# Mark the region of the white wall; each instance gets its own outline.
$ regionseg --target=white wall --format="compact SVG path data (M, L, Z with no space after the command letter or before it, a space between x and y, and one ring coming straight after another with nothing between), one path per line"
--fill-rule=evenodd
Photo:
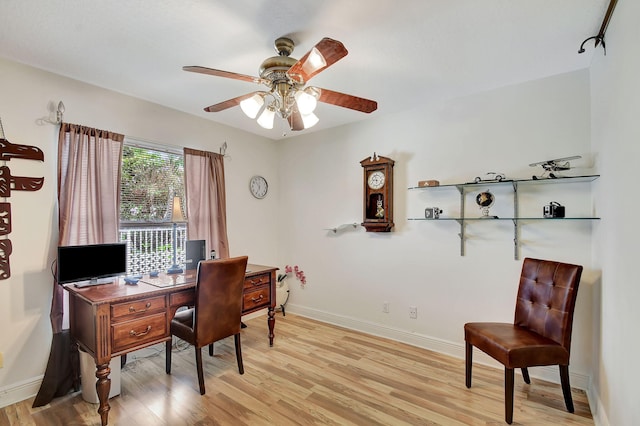
M292 284L288 310L463 357L463 323L470 321L512 321L521 260L514 261L512 221L467 225L466 256L460 257L459 225L455 222L409 222L406 218L423 216L425 207L435 205L444 208L445 214L456 216L460 197L455 189L439 189L427 192L406 190L422 179L438 179L442 184L466 182L487 171L505 172L511 178L528 178L541 171L527 166L532 162L572 155L586 157L575 165L590 166L589 73L579 71L476 95L354 125L283 141L279 147L280 223L279 242L282 263L299 265L309 279L305 289ZM577 302L571 364L572 385L587 388L591 365L593 284L599 275L591 260L591 222L533 222L523 226L521 255L584 264L585 272ZM362 220L363 173L359 162L374 152L395 159L395 230L389 234L366 233L364 228L348 228L336 234L325 229ZM521 192L522 210L541 217L543 205L556 200L566 205L568 215L587 216L594 214L589 183L560 188L548 185ZM498 198L494 214L512 216L513 197L508 190L493 188ZM467 214L481 215L474 202L477 191L467 196ZM557 367L531 371L558 382ZM410 304L418 307L418 319L410 319L408 312ZM573 169L570 174L588 174L591 169ZM390 313L382 313L383 301L390 301Z
M14 209L12 277L0 283L0 350L5 354L5 368L0 369L0 406L10 402L10 396L34 394L46 364L51 336L48 317L51 291L50 267L56 244L56 126L37 122L61 99L66 105L65 121L108 129L155 142L216 151L225 140L229 145L226 167L231 254L248 253L253 262L280 266L297 264L305 271L309 283L304 290L292 282L288 310L463 357L463 324L467 321L512 320L520 262L513 259L513 228L510 222L469 225L465 257L461 257L456 222L409 222L406 218L421 215L424 207L437 205L452 213L458 203L457 193L406 191L421 179L437 179L444 183L464 182L487 171L501 171L514 178L528 177L537 171L527 166L533 161L578 154L585 157L571 174L591 173L589 73L580 71L492 91L417 110L277 142L273 142L139 100L0 59L0 113L9 141L40 146L45 152L45 164L8 163L14 174L46 176L45 187L37 193L17 193L9 199ZM594 321L593 290L601 275L592 257L591 222L540 223L523 226L521 255L581 263L586 267L576 309L571 372L573 386L588 388L591 372ZM362 169L358 162L375 152L395 159L395 230L387 234L366 233L362 228L348 227L338 234L324 229L362 221ZM522 207L536 213L552 199L566 205L569 214L599 214L592 205L589 183L562 189L548 188L521 195ZM250 197L247 182L253 174L263 174L270 182L270 195L261 202ZM496 212L508 214L511 195L497 188ZM557 381L557 369L535 369L531 373ZM418 306L418 320L409 320L408 305ZM382 313L382 302L390 301L390 313ZM470 205L468 214L480 214Z
M637 53L637 42L640 38L640 2L622 1L617 6L606 34L606 57L599 47L591 71L593 150L597 157L599 169L606 170L597 192L603 220L594 245L596 259L602 265L603 277L597 299L602 320L595 332L596 354L594 365L594 387L590 398L595 408L594 418L600 425L640 425L637 383L640 376L634 366L640 349L637 327L640 317L637 302L640 298L640 287L635 262L640 233L636 216L640 203L636 195L638 166L640 159L640 131L638 115L640 111L640 59Z
M0 59L0 115L6 136L10 142L37 146L44 151L45 163L15 159L6 163L14 176L45 176L45 186L38 192L12 191L11 196L2 201L11 203L13 228L9 236L13 244L13 252L10 257L11 277L0 282L0 350L4 355L4 368L0 369L0 407L35 394L45 369L51 342L51 328L49 320L52 279L50 267L54 259L58 236L56 179L57 175L57 126L42 122L60 99L66 106L65 121L114 131L156 143L218 152L220 146L226 141L228 146L225 164L229 236L231 255L248 254L253 263L277 264L276 229L272 224L276 222L278 187L272 185L270 196L263 200L254 199L247 188L251 175L261 174L274 183L278 172L274 142L153 104L14 63Z

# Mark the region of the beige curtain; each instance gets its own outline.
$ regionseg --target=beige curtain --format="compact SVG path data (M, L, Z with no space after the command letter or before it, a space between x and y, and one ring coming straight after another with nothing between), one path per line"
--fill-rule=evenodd
M118 238L119 214L120 167L124 135L62 122L59 134L58 149L58 180L59 236L58 245L78 245L116 242ZM53 332L53 336L49 358L42 383L34 401L33 408L48 404L53 398L65 395L72 389L78 390L79 365L78 352L68 330L62 330L64 313L64 290L54 279L53 288L53 297L50 315Z
M119 226L119 209L120 173L124 135L68 123L62 123L59 134L58 151L58 180L59 236L58 245L65 246L117 242ZM62 329L63 314L62 288L54 282L54 298L50 315L54 334Z
M184 148L185 189L187 202L188 239L193 240L202 239L206 240L209 250L216 250L217 257L224 258L229 258L226 216L226 203L224 169L223 155L215 153Z

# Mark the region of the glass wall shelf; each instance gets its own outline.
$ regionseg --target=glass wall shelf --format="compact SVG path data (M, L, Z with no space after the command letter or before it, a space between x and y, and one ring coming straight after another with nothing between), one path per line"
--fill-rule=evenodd
M518 213L519 209L518 196L518 192L519 186L540 185L591 182L599 178L601 175L585 175L581 176L574 176L551 178L514 179L497 181L497 180L440 185L438 186L414 187L409 187L408 190L436 190L442 188L454 188L459 192L460 198L460 207L461 217L441 217L437 219L429 218L408 218L408 220L415 221L428 221L432 222L445 221L456 221L460 226L460 247L461 256L464 256L465 240L465 222L472 222L512 221L514 226L514 258L519 260L519 237L520 231L519 226L520 222L531 221L571 221L600 220L600 217L572 217L556 218L534 217L519 217ZM488 185L511 185L513 189L513 217L464 217L465 207L465 193L479 187L485 187Z

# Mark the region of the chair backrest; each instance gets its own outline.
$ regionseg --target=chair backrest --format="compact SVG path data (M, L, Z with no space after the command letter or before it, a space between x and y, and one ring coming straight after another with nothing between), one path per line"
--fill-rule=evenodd
M583 268L582 266L552 261L524 258L516 305L514 324L531 330L560 344L569 352L570 348L573 317L578 288Z
M200 261L197 272L194 329L196 345L200 346L208 344L240 332L244 280L248 256L214 260Z

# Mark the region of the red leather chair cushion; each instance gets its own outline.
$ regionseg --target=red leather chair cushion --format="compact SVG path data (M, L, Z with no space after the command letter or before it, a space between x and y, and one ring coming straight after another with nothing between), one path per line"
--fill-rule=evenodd
M481 350L501 363L508 368L520 368L533 366L554 365L569 365L569 352L555 341L516 325L505 323L467 323L464 328L466 341Z

